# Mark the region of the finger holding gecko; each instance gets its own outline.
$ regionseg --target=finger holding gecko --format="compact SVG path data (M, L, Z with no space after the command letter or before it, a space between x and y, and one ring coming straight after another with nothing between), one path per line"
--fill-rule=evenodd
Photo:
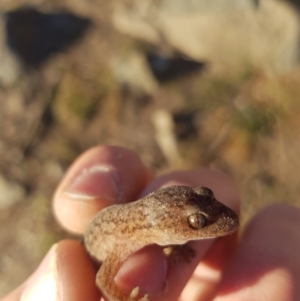
M81 207L81 212L87 210L83 207L88 207L90 217L94 209L94 215L101 208L107 205L107 199L110 205L120 203L120 198L116 197L115 191L104 190L105 198L97 197L98 198L87 197L88 193L101 192L101 187L105 187L101 181L107 182L101 171L100 180L97 172L92 172L101 166L113 166L114 173L114 177L118 179L117 183L121 187L117 187L125 198L121 202L126 202L135 200L139 197L134 197L139 189L141 196L146 194L163 186L175 185L197 186L201 185L211 187L221 202L226 203L233 208L237 208L237 204L238 198L232 181L222 173L205 169L200 169L188 172L177 172L157 178L147 188L146 185L151 177L151 173L142 165L138 157L125 149L107 146L96 148L82 155L69 170L56 193L55 198L55 207L58 217L61 213L61 208L70 206L68 213L68 218L63 221L65 227L72 230L73 225L72 216L74 209L74 215L78 214L78 202ZM166 257L162 254L161 249L156 246L147 247L136 254L131 255L124 263L114 279L117 284L122 287L134 288L138 286L142 292L148 292L153 294L166 289L166 283L168 288L172 287L172 293L168 292L168 299L173 300L176 298L184 286L198 262L204 255L212 243L212 241L205 240L195 244L193 247L196 251L196 258L189 264L179 264L170 267ZM78 190L74 201L74 206L72 210L72 199L73 195L68 192L68 186L74 179L78 182L78 174L80 179L79 189L84 188L83 199L79 198L81 194ZM82 179L82 170L91 170L87 177ZM84 218L82 224L86 226L88 220L87 216L83 216ZM90 208L89 200L92 202L92 211ZM130 176L123 176L128 172ZM78 229L85 227L79 225ZM129 165L134 168L129 169ZM107 177L111 177L110 172ZM121 190L125 188L125 193Z

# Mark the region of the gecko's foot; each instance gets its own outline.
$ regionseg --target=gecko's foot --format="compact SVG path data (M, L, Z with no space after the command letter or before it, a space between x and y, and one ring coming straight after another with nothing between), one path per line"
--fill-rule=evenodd
M143 298L138 299L138 301L150 301L149 295L147 294L142 297Z
M147 294L146 294L142 297L139 296L139 291L140 291L139 287L136 287L131 291L129 300L132 301L150 301L149 295Z
M193 248L186 244L185 245L181 245L171 246L164 248L164 252L170 259L172 263L177 264L181 262L183 260L188 263L190 263L192 259L196 256L196 252Z

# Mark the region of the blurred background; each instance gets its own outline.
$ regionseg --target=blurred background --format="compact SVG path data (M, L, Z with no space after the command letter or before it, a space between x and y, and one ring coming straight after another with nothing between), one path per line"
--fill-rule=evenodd
M67 235L56 223L51 212L51 199L55 188L67 168L78 155L90 147L99 144L114 144L130 148L138 152L146 164L159 174L172 169L185 169L203 166L218 168L230 174L237 182L241 195L243 224L260 209L277 201L299 205L300 185L300 64L300 20L299 3L280 0L119 0L89 0L75 1L67 0L1 0L0 5L0 297L24 280L34 269L52 244Z

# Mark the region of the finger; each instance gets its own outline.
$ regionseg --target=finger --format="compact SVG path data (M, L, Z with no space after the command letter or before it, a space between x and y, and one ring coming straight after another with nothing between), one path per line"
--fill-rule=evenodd
M147 194L162 187L173 185L184 185L194 187L199 186L203 186L211 189L213 192L217 200L218 200L234 210L238 211L240 203L239 199L239 195L237 187L231 178L219 170L215 170L207 168L199 168L194 170L184 171L176 171L159 177L149 184L143 192L143 196Z
M216 240L197 266L191 277L181 293L180 300L198 301L211 300L214 296L222 275L222 271L228 259L233 251L236 244L238 236L236 232L235 234L229 235Z
M75 301L87 300L92 301L99 301L100 295L94 283L96 271L94 267L91 263L82 246L77 241L67 240L54 245L48 253L39 267L29 279L12 293L5 297L0 301L38 301L42 300L47 301L66 301L70 300Z
M63 227L74 233L82 234L85 230L92 217L100 210L107 206L119 203L123 203L137 199L140 192L151 179L151 174L134 152L120 147L110 146L100 146L91 149L79 157L68 170L64 178L55 193L53 206L56 217Z
M225 271L223 279L217 295L216 301L260 300L271 301L291 301L300 300L300 263L299 259L300 249L300 210L294 207L285 205L274 205L264 210L254 218L248 226L241 240L241 241Z
M173 265L166 267L167 263L165 257L152 256L153 247L144 249L140 253L147 257L147 263L140 261L140 256L134 254L127 259L121 268L115 279L117 285L127 288L139 286L142 293L150 292L150 294L154 295L166 288L165 294L159 297L159 300L176 300L198 264L212 244L214 240L201 240L191 244L197 253L196 257L188 264L183 263L173 266ZM206 186L212 189L220 201L235 209L238 208L238 197L237 190L233 182L229 178L219 171L214 171L206 169L198 169L190 172L175 172L155 179L146 189L143 193L143 195L162 186L175 185L200 186ZM214 258L210 258L210 261L219 261L219 268L227 257L218 258L221 253L215 252ZM152 274L144 274L148 266L152 266L154 270ZM224 254L228 244L228 242L224 244ZM165 279L159 283L154 280ZM167 286L164 284L167 280Z

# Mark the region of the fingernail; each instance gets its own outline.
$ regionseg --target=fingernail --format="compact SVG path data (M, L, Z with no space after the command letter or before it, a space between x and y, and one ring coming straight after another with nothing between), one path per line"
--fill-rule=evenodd
M117 172L113 168L109 166L103 165L97 165L83 170L77 177L73 182L64 192L70 197L79 200L92 200L100 198L110 200L119 200L119 189Z
M57 283L57 276L56 245L54 245L49 252L42 263L29 281L21 296L20 301L38 301L42 300L47 301L57 301L59 295Z

